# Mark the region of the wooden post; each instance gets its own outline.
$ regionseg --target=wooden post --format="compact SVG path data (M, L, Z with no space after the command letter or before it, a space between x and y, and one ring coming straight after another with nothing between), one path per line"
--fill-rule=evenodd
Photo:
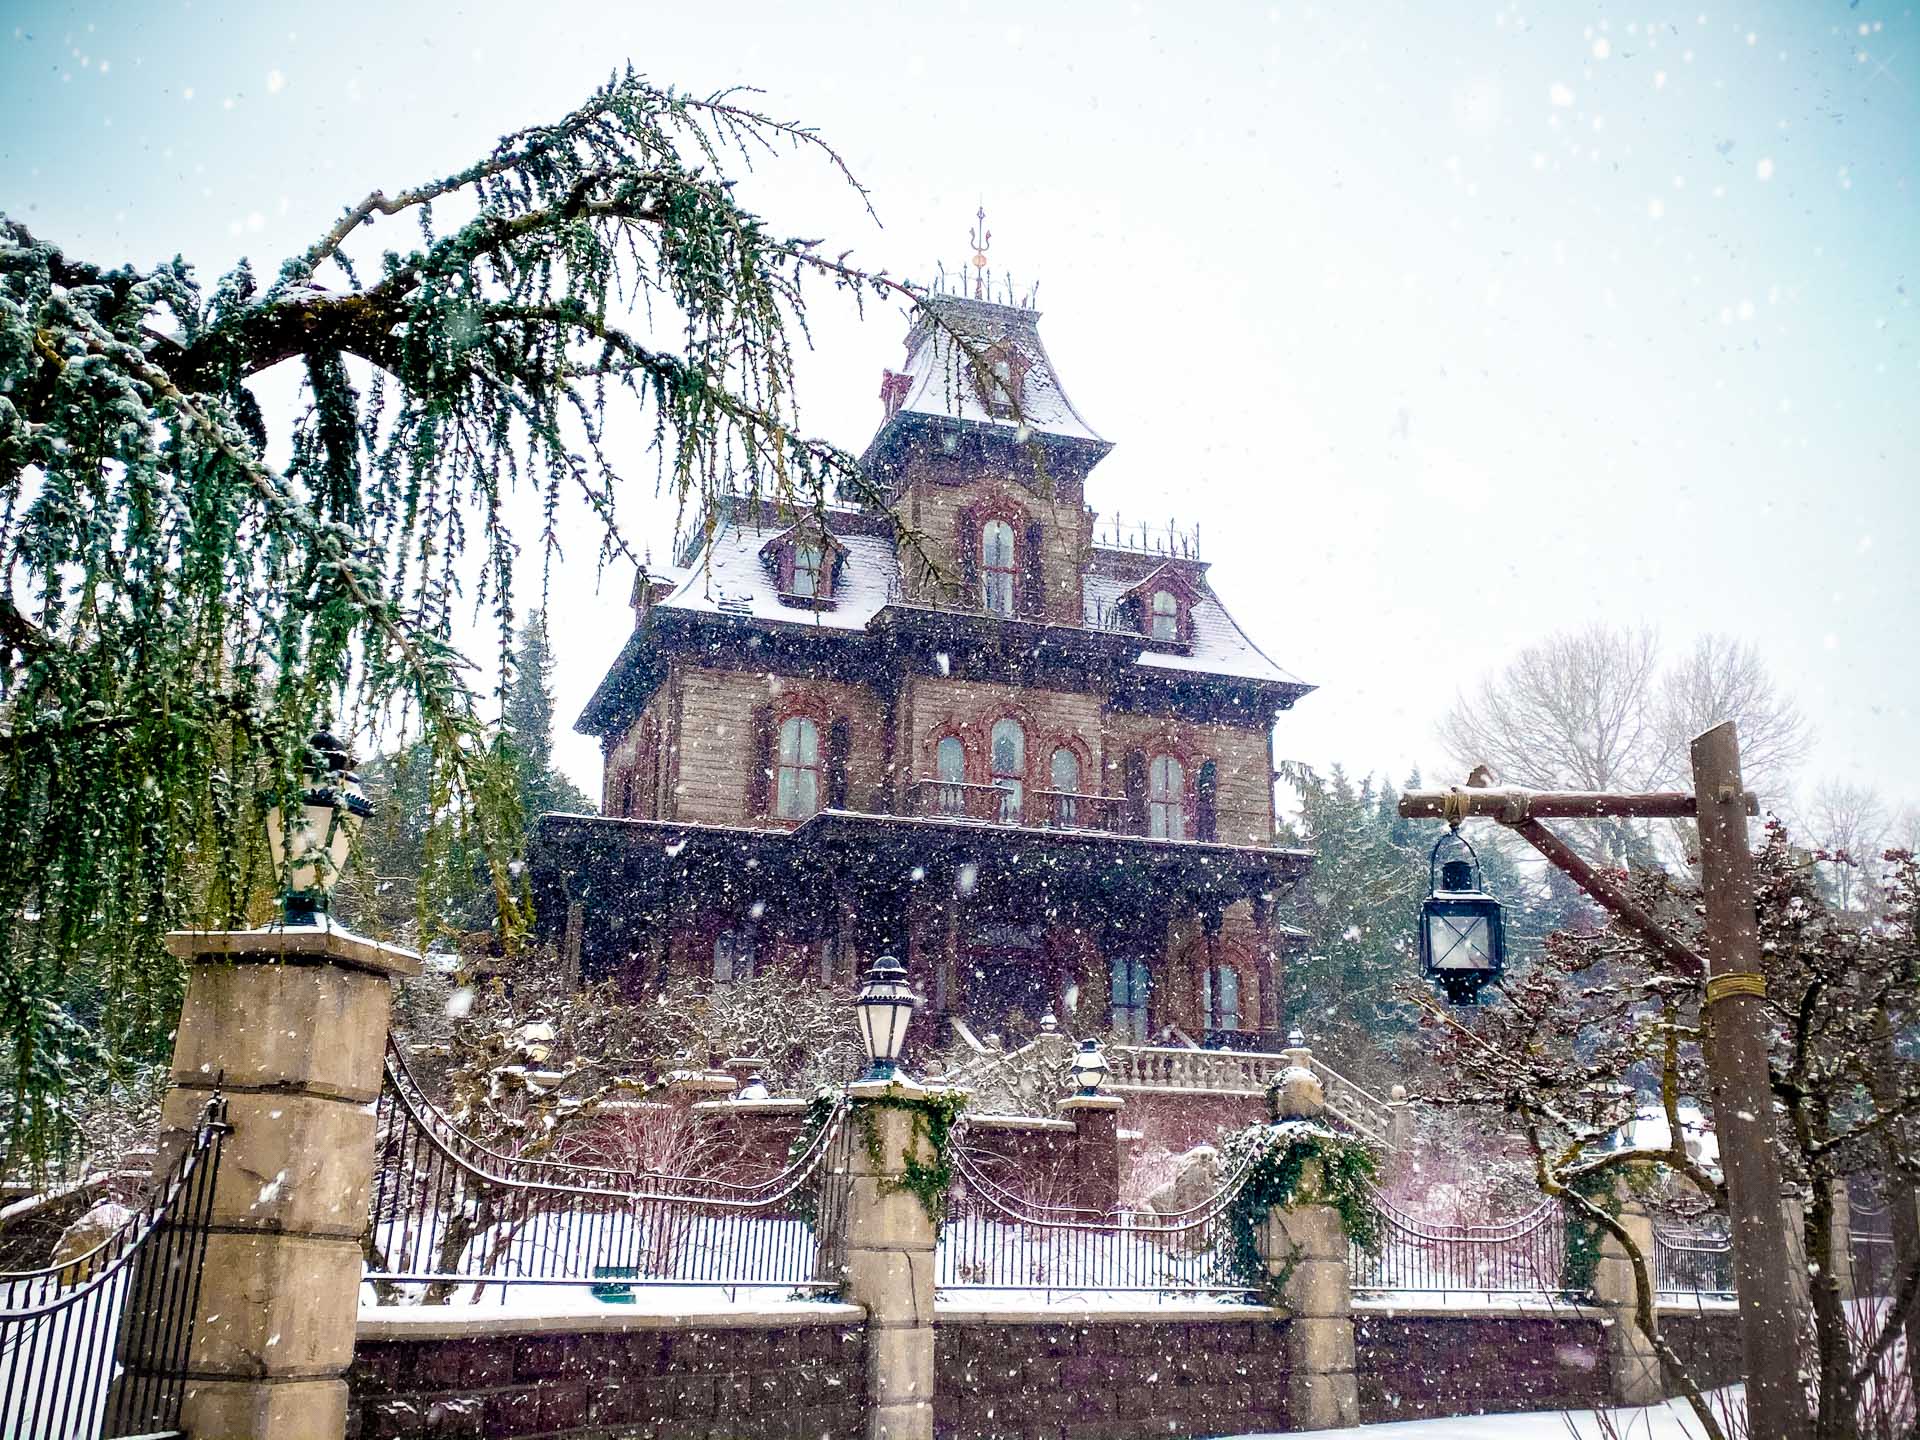
M1746 808L1735 725L1730 720L1698 737L1690 747L1696 793L1708 966L1705 1025L1716 1124L1727 1183L1751 1433L1785 1440L1801 1440L1810 1428L1799 1373L1797 1307L1788 1264L1799 1247L1789 1235L1779 1202L1783 1179L1774 1146L1774 1119L1768 1062L1764 982L1761 978Z

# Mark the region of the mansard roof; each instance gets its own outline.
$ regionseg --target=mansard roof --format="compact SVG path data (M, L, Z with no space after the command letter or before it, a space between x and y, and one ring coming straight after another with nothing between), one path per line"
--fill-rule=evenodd
M1033 309L944 294L928 295L925 311L917 313L908 336L904 374L910 382L898 412L955 418L1014 431L1018 428L1108 445L1072 406L1038 331L1039 313ZM1002 404L991 403L1002 395L982 382L977 365L955 338L957 334L989 360L1004 354L1012 361L1007 389L1017 391L1018 415Z
M894 536L884 516L832 508L823 519L846 553L835 577L832 609L802 609L784 601L761 555L766 544L790 530L793 517L768 503L740 500L715 524L710 536L676 568L653 577L653 614L732 620L749 624L853 638L876 630L883 612L914 608L899 592L900 566ZM1204 564L1186 561L1181 567L1192 589L1190 642L1177 651L1140 646L1129 662L1143 675L1193 682L1214 678L1277 688L1288 702L1313 688L1271 660L1247 637L1206 582ZM1165 563L1159 558L1096 545L1085 581L1084 629L1111 635L1121 628L1115 618L1118 602ZM657 644L637 630L577 723L584 733L599 734L615 722L630 663L640 658L639 648Z

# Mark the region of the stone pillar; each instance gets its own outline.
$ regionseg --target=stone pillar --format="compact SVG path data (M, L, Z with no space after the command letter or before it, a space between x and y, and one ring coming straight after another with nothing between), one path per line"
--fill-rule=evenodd
M171 934L168 948L190 966L164 1109L157 1173L172 1164L216 1087L226 1095L230 1125L216 1185L189 1357L181 1426L195 1440L339 1440L347 1422L346 1372L352 1357L373 1156L374 1104L380 1093L393 979L418 973L417 955L324 925L310 928Z
M1594 1298L1605 1313L1613 1403L1624 1406L1656 1405L1664 1396L1661 1369L1652 1339L1641 1330L1636 1320L1637 1294L1632 1261L1624 1246L1611 1232L1602 1230L1593 1283ZM1654 1226L1649 1213L1630 1196L1623 1203L1619 1219L1650 1268L1654 1265Z
M1318 1160L1305 1162L1291 1206L1270 1208L1256 1238L1268 1275L1281 1278L1281 1304L1288 1316L1286 1334L1289 1362L1289 1418L1293 1430L1320 1430L1358 1425L1348 1239L1337 1208L1325 1202L1324 1176ZM1325 1112L1322 1087L1310 1068L1310 1053L1302 1047L1285 1052L1289 1067L1274 1084L1269 1100L1277 1120L1316 1120Z
M1850 1196L1846 1180L1830 1181L1831 1205L1831 1232L1830 1265L1839 1287L1839 1298L1844 1302L1856 1298L1857 1288L1853 1262Z
M924 1163L933 1159L924 1138L917 1138L912 1112L876 1102L885 1097L920 1099L928 1092L909 1081L862 1081L848 1087L854 1125L847 1218L846 1298L867 1309L867 1440L933 1440L935 1229L917 1195L889 1187L903 1175L910 1153ZM870 1132L877 1138L877 1161L865 1141Z
M1089 1095L1075 1094L1058 1101L1057 1107L1064 1117L1075 1122L1074 1160L1079 1189L1074 1203L1093 1210L1108 1211L1118 1208L1120 1171L1118 1131L1119 1111L1124 1107L1124 1096L1097 1093Z
M1412 1137L1412 1120L1411 1105L1404 1085L1396 1084L1391 1087L1388 1105L1388 1146L1395 1155L1405 1150Z

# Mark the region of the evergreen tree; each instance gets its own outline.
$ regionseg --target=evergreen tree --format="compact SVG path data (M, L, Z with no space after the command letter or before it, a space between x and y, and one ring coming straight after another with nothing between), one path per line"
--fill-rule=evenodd
M882 504L852 456L798 429L790 335L805 322L804 283L914 302L915 292L776 234L738 203L729 170L782 148L814 154L859 190L838 156L809 130L750 110L731 92L699 100L654 86L629 70L559 121L507 136L471 167L411 189L372 193L264 281L244 262L206 293L181 258L145 269L90 263L0 216L0 775L0 1094L9 1152L46 1155L73 1127L60 1099L92 1049L164 1055L183 980L162 942L167 929L241 925L273 887L260 839L263 804L295 795L306 736L325 723L361 741L408 717L427 776L427 869L457 832L483 856L502 907L509 906L519 787L506 783L455 637L455 617L470 603L496 617L503 662L510 647L515 554L507 490L525 485L542 500L548 537L563 505L579 503L600 523L604 557L630 556L616 520L625 477L603 443L611 407L635 411L662 483L691 511L733 489L815 507L832 491ZM302 402L285 422L263 410L249 384L283 366L302 377ZM391 249L373 249L369 227L393 216Z
M520 811L529 824L548 812L596 814L598 807L553 765L554 703L551 688L552 661L545 610L534 612L521 628L514 664L505 689L502 732L518 776Z

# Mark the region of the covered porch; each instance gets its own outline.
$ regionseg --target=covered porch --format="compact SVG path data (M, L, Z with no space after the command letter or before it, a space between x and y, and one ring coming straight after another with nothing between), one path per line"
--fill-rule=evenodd
M719 984L772 965L810 983L850 989L874 956L899 954L924 998L915 1044L944 1046L959 1026L1012 1048L1034 1038L1048 1014L1070 1034L1114 1033L1139 1043L1165 1039L1247 1050L1278 1050L1287 1029L1286 954L1295 934L1275 922L1275 908L1312 862L1304 851L981 823L961 818L892 816L828 810L789 831L580 816L545 816L532 854L538 927L560 942L583 981L611 979L642 993L672 977L709 976Z

